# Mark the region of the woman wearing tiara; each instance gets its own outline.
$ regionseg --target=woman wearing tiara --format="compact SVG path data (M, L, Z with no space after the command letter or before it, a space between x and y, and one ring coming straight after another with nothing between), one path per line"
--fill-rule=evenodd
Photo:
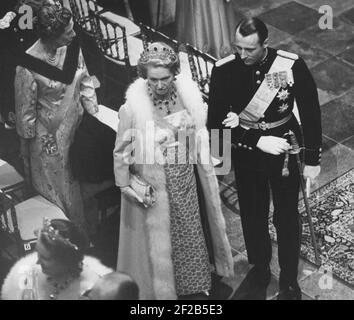
M126 102L119 110L119 123L114 154L116 185L120 187L122 194L120 234L118 256L118 270L127 273L138 283L141 299L206 299L211 289L211 271L226 277L233 275L233 265L230 246L225 231L225 222L222 214L217 181L210 159L208 133L205 126L206 115L201 94L195 82L179 73L180 66L178 55L166 44L158 42L151 44L142 54L138 64L139 78L127 89ZM145 197L139 193L138 180L150 185L154 192Z
M98 280L103 276L113 271L103 265L96 259L92 257L84 255L84 253L88 247L85 236L77 226L68 220L57 219L49 220L44 218L43 226L37 233L38 238L36 248L36 252L30 254L22 258L14 265L5 279L1 293L1 300L77 300L87 291L91 289Z

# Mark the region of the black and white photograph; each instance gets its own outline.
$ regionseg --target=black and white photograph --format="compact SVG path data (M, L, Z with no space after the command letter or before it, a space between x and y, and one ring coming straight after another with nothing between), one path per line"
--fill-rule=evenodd
M232 307L231 300L354 300L354 0L0 0L0 300L131 300L122 306L121 316L165 318L193 315L219 319Z

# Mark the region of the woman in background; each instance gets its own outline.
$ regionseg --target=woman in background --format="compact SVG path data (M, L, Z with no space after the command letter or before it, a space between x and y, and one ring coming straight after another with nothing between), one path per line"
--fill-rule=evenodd
M4 160L14 167L24 177L24 171L23 162L20 156L20 140L15 129L15 104L14 81L17 65L28 66L32 66L33 60L28 57L25 52L38 38L36 32L31 28L20 29L20 21L21 17L28 18L27 12L19 12L21 7L25 5L29 6L32 10L32 17L35 18L40 6L51 0L2 0L0 8L0 38L2 42L0 53L0 148L0 159ZM33 26L33 20L25 19L26 23Z
M88 246L85 236L77 226L68 220L57 219L49 220L44 218L43 226L38 232L38 238L36 248L36 252L30 254L20 259L11 269L4 282L1 293L1 299L6 300L78 300L86 291L90 290L101 277L113 271L101 264L97 259L83 255Z
M32 56L44 63L48 70L58 70L66 71L63 77L69 78L70 83L64 83L69 79L56 80L44 70L33 70L21 66L17 67L15 83L16 123L17 132L21 137L21 152L33 186L39 193L63 209L68 218L88 232L88 226L85 220L79 182L72 177L71 169L69 163L69 149L72 143L75 131L81 120L85 108L91 114L97 113L98 109L94 86L86 68L84 60L78 45L68 46L75 41L75 34L71 12L60 5L43 5L38 13L38 26L39 40L26 53Z

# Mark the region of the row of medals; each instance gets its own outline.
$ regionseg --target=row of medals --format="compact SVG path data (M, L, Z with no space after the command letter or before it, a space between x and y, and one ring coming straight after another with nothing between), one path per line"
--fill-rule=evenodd
M291 88L293 86L294 82L294 80L292 70L287 70L289 71L281 71L277 72L269 73L265 75L265 78L267 85L270 89L279 89L280 87L285 88L286 88L288 84Z

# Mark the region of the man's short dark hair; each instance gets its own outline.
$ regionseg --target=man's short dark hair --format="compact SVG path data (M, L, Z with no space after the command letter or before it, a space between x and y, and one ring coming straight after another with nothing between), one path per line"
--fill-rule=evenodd
M241 20L239 24L236 26L235 33L238 32L244 37L248 36L252 34L257 33L259 38L259 43L263 45L264 41L268 38L268 29L264 22L257 18L253 17L254 18L248 18Z
M137 283L128 275L122 272L112 272L105 275L98 280L92 289L89 294L86 293L90 299L95 300L139 300L139 289Z

